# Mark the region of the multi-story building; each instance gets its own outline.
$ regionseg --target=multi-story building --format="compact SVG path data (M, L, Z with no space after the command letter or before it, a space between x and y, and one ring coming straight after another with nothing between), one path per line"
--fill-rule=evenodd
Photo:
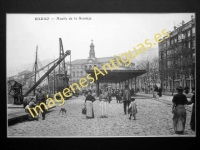
M69 80L69 84L76 83L78 83L80 78L86 77L87 73L86 74L86 69L93 69L94 65L95 66L99 68L100 68L106 63L110 63L110 59L113 59L113 57L108 57L96 58L95 53L93 41L92 41L90 46L89 57L86 59L78 59L71 62L71 76ZM94 84L87 87L87 88L91 89L95 89L96 86L95 83ZM133 63L131 63L129 67L130 69L134 69L135 68L135 64ZM69 73L70 71L69 63L66 63L67 68Z
M159 47L159 70L161 82L161 86L163 89L171 91L172 89L176 89L177 86L181 85L182 87L186 87L190 88L190 92L195 85L195 20L193 16L191 16L191 20L190 21L186 23L182 20L182 25L178 27L174 26L174 30L171 32L169 32L170 36L169 38L163 37L158 45Z

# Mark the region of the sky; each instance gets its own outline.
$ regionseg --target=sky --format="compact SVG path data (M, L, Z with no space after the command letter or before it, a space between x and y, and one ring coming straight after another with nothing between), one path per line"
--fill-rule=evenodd
M173 31L174 24L180 24L183 19L186 23L191 20L191 14L195 17L195 13L73 13L68 13L64 14L7 14L7 18L6 26L7 24L6 37L7 47L6 51L7 55L7 71L24 64L34 63L35 59L36 48L38 45L38 54L39 60L59 58L59 38L63 39L62 40L64 51L71 50L71 56L72 60L79 59L87 59L89 55L90 45L92 39L95 46L95 53L96 57L108 57L123 53L131 50L139 44L144 42L144 40L149 39L149 41L154 41L154 35L157 33L162 33L163 28L167 31ZM42 18L40 17L50 18L47 20L37 20L34 18ZM67 19L67 20L58 20L57 17ZM66 61L70 60L69 59L68 55L65 60ZM91 20L84 20L81 18L87 18ZM152 47L157 48L157 44ZM73 20L69 20L70 16Z

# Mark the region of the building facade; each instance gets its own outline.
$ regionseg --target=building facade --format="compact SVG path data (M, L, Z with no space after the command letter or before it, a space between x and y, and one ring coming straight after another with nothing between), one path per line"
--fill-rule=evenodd
M187 87L191 90L195 85L195 55L196 57L195 50L195 20L193 16L191 16L191 20L190 21L186 23L183 20L181 26L178 27L174 26L174 30L168 34L170 34L169 38L164 37L160 42L158 45L159 47L159 71L162 89L169 91L171 91L180 85L185 88L186 87Z
M71 76L69 80L69 85L71 85L73 83L78 83L80 78L86 77L87 73L86 74L86 69L94 69L92 68L96 66L96 67L100 68L106 63L110 63L110 60L114 58L112 57L107 57L97 58L95 55L95 51L93 41L92 39L90 46L89 55L90 56L86 59L78 59L71 62L71 70L70 67L69 61L66 65L68 69L68 73L69 72L71 71L70 76ZM90 85L84 89L94 89L96 88L96 84L94 83L91 85ZM135 63L131 63L129 67L131 69L135 69ZM114 87L117 88L117 85L109 84L110 85L114 88ZM100 82L100 86L101 88L101 84ZM126 66L121 66L124 67ZM117 63L116 61L115 63Z

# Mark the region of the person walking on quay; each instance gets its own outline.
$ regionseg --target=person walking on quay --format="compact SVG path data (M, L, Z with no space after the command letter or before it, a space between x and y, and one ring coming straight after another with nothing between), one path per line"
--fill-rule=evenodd
M119 92L118 88L115 92L117 104L119 101Z
M105 91L105 89L102 89L102 94L100 94L99 98L100 104L101 118L109 117L108 116L108 99L109 99L108 95Z
M178 90L178 94L176 94L173 96L172 103L173 103L172 108L172 113L174 114L173 118L173 122L174 130L176 134L183 134L184 132L186 121L186 110L184 105L188 104L187 98L186 97L183 93L183 89L180 85L177 89Z
M158 98L156 96L158 91L158 87L155 83L153 94L153 98Z
M91 91L88 91L88 94L85 99L86 111L86 118L90 119L88 118L94 118L93 101L94 103L95 99L91 94L92 94Z
M132 97L133 95L134 97L134 89L133 87L130 91Z
M129 112L128 112L130 115L129 119L131 120L131 116L135 117L134 118L135 121L136 119L137 108L136 105L135 98L131 98L131 102L129 106L129 110L128 108Z
M129 107L131 97L130 90L128 85L125 85L125 89L123 91L123 96L124 108L124 112L125 116L128 110L128 105Z
M191 118L190 122L190 126L193 131L195 131L195 91L193 91L193 95L191 99L192 100L188 102L188 106L189 105L193 103L192 110Z
M42 93L41 88L38 88L38 93L36 95L36 102L39 106L41 103L45 103L46 105L46 98L45 94ZM45 105L41 105L41 109L43 110L42 115L42 120L45 120L45 116L46 110L44 106Z
M110 87L108 90L108 99L109 97L108 102L110 103L111 102L111 98L112 92Z
M158 93L159 97L162 97L162 90L161 85L158 89Z
M120 104L121 103L122 97L122 90L119 90L118 100Z

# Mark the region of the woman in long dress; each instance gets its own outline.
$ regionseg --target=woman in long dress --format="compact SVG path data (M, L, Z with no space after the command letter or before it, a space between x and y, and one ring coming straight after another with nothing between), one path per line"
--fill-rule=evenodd
M188 102L186 97L183 93L183 89L181 86L177 88L178 92L178 94L174 95L173 99L172 100L173 105L172 106L172 113L174 114L173 118L173 122L174 130L176 134L183 134L184 132L186 121L186 111L185 106Z
M100 104L101 118L106 118L108 115L108 102L109 98L107 92L106 94L105 89L102 89L102 94L100 94L99 98Z
M86 97L85 101L86 107L86 118L90 119L88 118L94 118L93 101L94 103L95 99L91 94L91 91L89 91L87 96Z
M122 97L122 90L119 90L119 94L118 97L119 103L121 103Z

